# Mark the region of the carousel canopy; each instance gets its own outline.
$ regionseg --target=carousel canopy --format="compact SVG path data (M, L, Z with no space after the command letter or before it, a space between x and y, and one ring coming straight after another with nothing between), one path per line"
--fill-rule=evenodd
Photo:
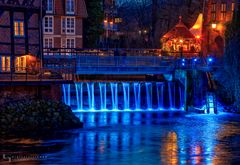
M180 15L179 19L179 23L162 37L165 39L172 39L176 38L189 39L194 39L195 37L182 21L182 17Z

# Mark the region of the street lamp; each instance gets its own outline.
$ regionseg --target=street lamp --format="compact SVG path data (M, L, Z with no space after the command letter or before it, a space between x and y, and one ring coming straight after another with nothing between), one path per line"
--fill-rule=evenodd
M106 42L105 43L107 46L108 49L108 40L109 36L108 27L108 20L106 18L104 21L104 25L106 32L106 41L105 39Z
M212 25L212 29L216 29L217 28L217 24L216 23L212 23L211 27Z

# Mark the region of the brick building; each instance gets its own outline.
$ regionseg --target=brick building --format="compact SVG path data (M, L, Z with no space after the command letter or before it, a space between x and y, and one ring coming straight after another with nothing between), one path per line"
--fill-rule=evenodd
M214 56L218 57L223 55L224 51L224 45L225 47L224 39L225 41L224 35L226 28L226 23L231 22L232 18L236 4L235 5L235 0L207 0L209 1L205 1L204 12L203 36L203 44L202 46L204 55L207 56L207 55Z
M10 71L19 73L26 72L26 68L31 69L36 69L38 65L37 61L37 57L41 57L41 26L42 0L13 0L9 1L5 0L1 0L0 3L0 73L6 72L10 72Z
M83 18L87 17L86 5L84 0L46 0L46 14L43 21L43 47L46 48L82 48L83 44Z

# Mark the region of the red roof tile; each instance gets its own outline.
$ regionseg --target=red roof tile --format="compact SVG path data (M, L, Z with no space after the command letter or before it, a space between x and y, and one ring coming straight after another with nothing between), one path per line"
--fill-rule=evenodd
M186 26L182 23L181 19L180 17L179 23L173 28L162 37L167 39L176 38L183 38L188 39L195 38L194 36Z

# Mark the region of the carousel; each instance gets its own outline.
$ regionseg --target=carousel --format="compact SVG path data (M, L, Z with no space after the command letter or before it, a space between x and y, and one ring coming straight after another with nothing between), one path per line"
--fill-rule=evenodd
M163 55L178 56L184 54L184 56L198 56L200 51L201 51L201 39L202 19L202 15L200 15L197 20L193 27L190 29L182 22L182 18L180 15L178 24L174 27L161 38L162 48Z

